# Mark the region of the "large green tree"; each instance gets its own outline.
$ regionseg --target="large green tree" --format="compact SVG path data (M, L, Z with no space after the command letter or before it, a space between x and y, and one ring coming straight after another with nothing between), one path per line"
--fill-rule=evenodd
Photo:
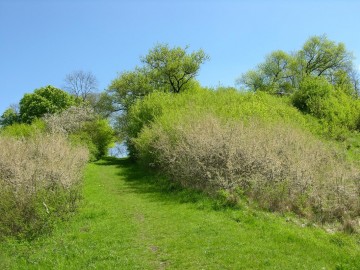
M127 117L127 113L129 109L135 101L142 98L155 91L168 92L176 94L193 88L198 86L196 79L201 66L210 57L202 50L195 51L188 53L188 47L183 48L179 47L170 47L166 44L158 44L153 49L149 50L148 54L140 59L142 64L131 71L127 71L120 73L118 77L112 81L106 92L100 99L100 108L106 115L106 111L118 112L116 119L116 128L121 136L126 137L126 133L122 133L126 129Z
M137 68L133 71L126 71L120 74L119 77L113 80L107 91L108 95L111 96L112 103L112 107L114 111L127 111L137 98L141 98L152 92L156 89L150 77L147 72L142 68Z
M262 64L258 65L257 69L249 71L241 76L237 81L238 84L252 91L264 91L272 93L276 93L283 92L287 93L296 91L299 87L303 79L309 77L323 77L330 83L335 84L340 80L344 80L345 76L347 81L351 82L356 91L357 90L358 78L356 75L356 71L353 66L353 55L348 51L343 43L337 43L328 39L325 35L322 36L314 36L308 39L300 50L291 54L288 54L282 51L276 51L270 54Z
M279 50L274 52L267 56L264 63L260 64L256 70L251 70L241 76L237 81L237 83L245 86L249 89L256 91L264 91L274 93L281 91L287 92L291 92L294 81L294 58L289 54L283 51Z
M166 44L158 44L153 49L149 50L148 54L141 58L142 67L137 67L132 71L127 71L120 74L117 78L113 80L107 92L112 98L113 102L113 109L126 111L136 99L140 98L154 91L160 91L178 93L189 88L195 80L202 64L210 58L203 50L196 51L189 53L187 48L175 47L171 48Z
M337 43L328 39L325 35L321 36L316 36L312 37L304 44L302 49L297 53L298 63L300 67L300 71L306 76L308 75L319 76L323 76L330 80L333 78L335 72L340 70L345 71L349 71L352 69L353 65L352 61L353 57L351 53L347 51L345 45L342 43Z
M194 79L197 75L201 65L209 58L202 49L191 53L187 53L188 46L184 48L178 47L171 48L167 45L159 44L149 51L149 53L144 57L141 60L147 73L155 87L160 88L161 90L178 93L184 90L189 82Z
M51 114L65 110L71 106L75 103L74 99L71 95L66 92L62 90L49 85L45 87L37 89L32 93L24 95L19 104L20 106L20 120L25 123L31 123L35 118L40 118L46 114Z

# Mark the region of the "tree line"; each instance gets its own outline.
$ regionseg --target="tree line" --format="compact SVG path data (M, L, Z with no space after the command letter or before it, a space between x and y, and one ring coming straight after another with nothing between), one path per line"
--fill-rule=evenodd
M70 73L65 77L63 90L52 86L42 87L24 95L18 105L8 108L2 115L0 121L1 126L5 127L17 123L31 124L34 120L43 118L47 115L58 114L74 106L88 106L99 119L113 119L113 125L122 139L126 136L125 130L127 113L136 100L141 99L155 91L175 93L185 92L201 86L196 79L202 64L209 60L209 56L201 49L193 52L188 51L189 47L171 47L166 44L157 44L154 48L150 49L147 55L140 58L140 65L129 71L123 71L113 80L105 91L98 93L96 78L91 72L77 71ZM338 100L348 103L358 99L359 85L359 76L354 65L352 53L348 51L343 43L336 43L323 35L310 37L298 51L288 53L281 50L275 51L266 56L265 61L253 69L240 76L236 81L237 86L246 90L256 92L261 91L273 94L291 96L293 105L305 113L310 113L317 117L328 117L326 110L330 110ZM353 127L359 123L353 123L349 125Z

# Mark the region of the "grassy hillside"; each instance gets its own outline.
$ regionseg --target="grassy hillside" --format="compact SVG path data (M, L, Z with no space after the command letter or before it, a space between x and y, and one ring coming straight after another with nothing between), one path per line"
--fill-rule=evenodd
M336 142L328 133L328 123L307 114L302 113L292 105L289 98L276 96L263 93L244 93L227 89L217 91L200 90L185 92L176 95L164 93L153 93L137 103L132 107L128 116L128 130L130 153L147 166L158 169L170 181L215 195L220 191L228 194L229 199L234 201L243 196L270 211L286 212L290 211L319 224L330 222L340 224L339 229L354 231L358 229L358 219L360 211L360 203L359 168L347 159L342 143ZM353 159L357 151L352 151Z
M259 211L244 205L236 209L226 207L221 200L213 200L199 193L170 186L160 179L146 172L126 160L108 159L88 165L84 185L84 199L78 214L68 224L58 227L52 235L29 242L8 241L0 244L0 269L7 269L360 269L360 239L356 236L351 236L338 233L330 234L321 229L309 226L292 217L285 217Z

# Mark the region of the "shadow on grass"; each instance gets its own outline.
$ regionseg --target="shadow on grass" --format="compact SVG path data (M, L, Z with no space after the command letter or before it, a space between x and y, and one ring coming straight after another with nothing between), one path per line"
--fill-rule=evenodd
M160 201L166 204L191 203L200 203L201 207L197 204L197 208L207 208L218 209L222 203L219 201L212 198L200 191L182 187L176 183L170 181L164 177L148 169L147 169L128 158L123 158L107 157L95 163L100 166L115 166L120 170L117 174L126 182L127 186L132 192L146 195L146 197L154 201ZM209 207L205 207L206 204Z

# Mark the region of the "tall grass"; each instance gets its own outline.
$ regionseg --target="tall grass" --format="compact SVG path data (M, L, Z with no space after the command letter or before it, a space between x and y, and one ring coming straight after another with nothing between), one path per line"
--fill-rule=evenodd
M64 218L75 209L80 195L80 185L82 169L88 160L88 151L81 147L72 147L63 135L57 134L52 135L39 133L35 136L24 138L17 138L6 136L0 136L0 236L6 236L10 235L22 238L32 238L41 233L49 231L57 220Z

